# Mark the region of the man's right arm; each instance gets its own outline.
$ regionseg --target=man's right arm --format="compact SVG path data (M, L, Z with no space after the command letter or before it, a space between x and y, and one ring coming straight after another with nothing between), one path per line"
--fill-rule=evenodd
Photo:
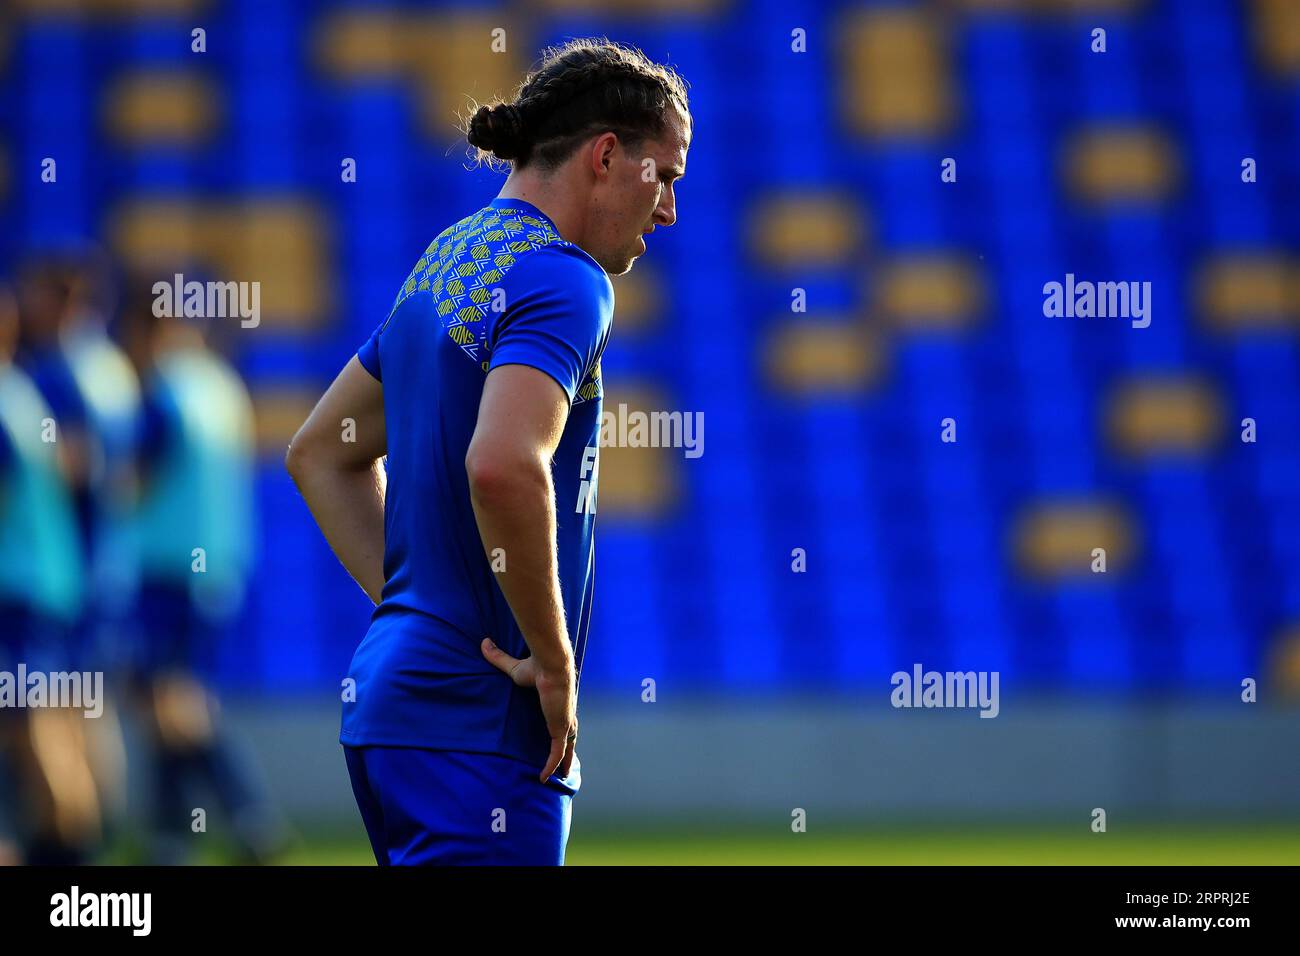
M382 385L354 356L333 382L293 438L286 455L286 466L316 521L338 559L376 605L381 601L384 584L384 510L386 475L381 459L386 453L386 431ZM345 422L351 420L353 434L345 440Z
M510 675L518 685L537 687L552 740L552 752L540 779L544 780L558 768L562 777L569 773L577 727L574 663L567 633L556 556L556 514L550 465L564 428L570 408L567 394L552 376L529 365L505 364L492 369L485 380L476 427L465 458L471 501L487 558L505 557L497 579L532 655L519 662L486 639L482 651L493 664Z

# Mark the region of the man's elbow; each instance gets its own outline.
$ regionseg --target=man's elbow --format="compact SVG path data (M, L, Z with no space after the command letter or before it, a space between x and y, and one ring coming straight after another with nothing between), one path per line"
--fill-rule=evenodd
M465 459L466 474L471 495L475 500L488 500L502 495L509 478L509 469L500 457L475 451L472 447Z
M286 450L284 459L285 469L297 485L301 484L303 479L312 467L312 454L310 450L310 444L300 430L291 440Z
M505 501L519 497L535 487L546 487L548 479L544 464L528 455L508 455L471 448L465 459L466 472L471 496L479 502Z

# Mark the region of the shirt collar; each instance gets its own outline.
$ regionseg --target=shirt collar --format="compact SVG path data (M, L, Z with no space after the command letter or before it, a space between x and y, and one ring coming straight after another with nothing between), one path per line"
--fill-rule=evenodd
M552 219L535 205L524 200L516 198L496 198L489 203L490 207L498 209L515 208L522 210L544 220L558 233L558 229Z

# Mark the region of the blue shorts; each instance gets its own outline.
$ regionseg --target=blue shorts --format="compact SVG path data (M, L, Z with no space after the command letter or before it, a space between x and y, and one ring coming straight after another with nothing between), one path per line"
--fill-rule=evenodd
M128 654L130 668L137 678L145 680L170 671L180 671L206 676L212 671L220 635L219 629L205 619L195 603L187 586L147 581L141 585L137 599L136 614L138 627Z
M569 777L551 776L545 784L539 780L540 767L501 755L379 746L343 746L353 790L377 861L380 865L563 865L570 827L572 799L581 785L580 764L575 754Z
M28 606L14 602L0 601L0 671L15 672L19 663L25 663L29 671L52 672L72 669L69 647L72 641L72 630L68 625L32 611Z

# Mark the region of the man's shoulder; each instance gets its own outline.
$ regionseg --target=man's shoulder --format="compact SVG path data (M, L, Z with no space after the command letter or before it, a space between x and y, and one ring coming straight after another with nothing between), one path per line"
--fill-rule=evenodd
M459 297L475 289L495 285L525 256L550 247L561 248L573 246L561 238L549 221L530 214L524 209L496 207L489 205L457 221L440 232L426 248L411 270L394 303L394 310L408 297L420 291L430 292L435 297Z
M530 266L526 271L536 274L552 273L561 278L593 285L612 288L608 275L602 267L585 251L575 244L562 238L551 243L531 249L519 255L517 264Z
M614 304L614 290L608 274L591 256L575 244L562 239L556 242L521 255L501 284L507 288L507 298L521 301L526 293L539 291L561 297L575 305L589 306L605 323L612 319Z

